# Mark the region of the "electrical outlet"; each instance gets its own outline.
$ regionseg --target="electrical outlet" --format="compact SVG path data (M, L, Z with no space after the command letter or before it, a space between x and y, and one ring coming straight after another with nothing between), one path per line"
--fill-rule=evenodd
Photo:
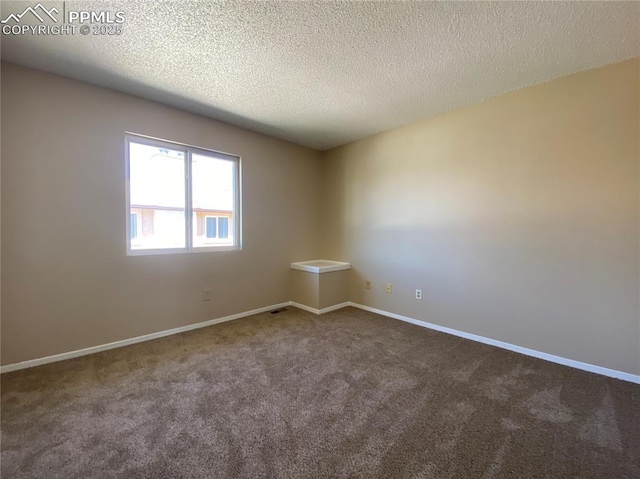
M370 280L366 280L365 283L365 288L370 290L372 288L372 284Z
M202 293L202 301L210 301L211 299L211 291L209 290L203 290Z
M391 283L387 283L386 286L385 291L386 289L386 293L392 294L392 285Z
M422 290L420 289L416 289L415 292L415 296L416 300L422 300Z

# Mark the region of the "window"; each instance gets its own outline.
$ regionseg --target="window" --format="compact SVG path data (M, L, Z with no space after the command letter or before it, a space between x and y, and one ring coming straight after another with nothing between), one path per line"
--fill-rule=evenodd
M235 156L131 134L126 135L127 209L127 254L149 254L200 251L215 251L240 249L240 159Z
M138 226L139 222L138 220L139 214L137 213L131 212L130 215L130 238L131 240L135 240L138 236Z
M218 232L219 230L218 236L219 238L224 239L228 238L228 232L229 218L227 217L219 217L218 220Z
M223 239L227 239L229 236L229 217L224 217L208 216L205 218L206 222L206 237L210 239L216 238Z
M207 217L206 220L206 237L209 238L216 238L217 236L217 217Z

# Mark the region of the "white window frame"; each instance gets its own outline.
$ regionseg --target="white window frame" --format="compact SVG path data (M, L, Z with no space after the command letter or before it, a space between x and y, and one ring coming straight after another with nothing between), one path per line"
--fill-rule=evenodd
M242 250L242 237L241 204L242 193L241 170L241 157L231 154L171 141L155 138L134 133L125 132L125 179L126 201L126 254L132 256L189 253L236 251ZM131 225L130 216L131 212L130 193L130 163L129 154L131 142L161 148L166 148L184 153L185 173L185 247L156 249L131 249ZM194 153L209 156L228 161L232 161L235 165L233 178L234 186L233 217L232 226L229 230L229 234L233 235L234 245L208 245L204 247L193 246L193 219L191 171L192 157Z

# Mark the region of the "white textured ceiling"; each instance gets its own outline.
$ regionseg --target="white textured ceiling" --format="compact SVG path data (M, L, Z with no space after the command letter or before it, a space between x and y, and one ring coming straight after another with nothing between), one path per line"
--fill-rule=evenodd
M352 2L230 2L66 1L66 10L124 10L127 19L121 36L2 36L2 59L124 91L322 150L533 84L640 55L640 2ZM1 2L2 19L38 2ZM61 6L62 2L41 2L47 6Z

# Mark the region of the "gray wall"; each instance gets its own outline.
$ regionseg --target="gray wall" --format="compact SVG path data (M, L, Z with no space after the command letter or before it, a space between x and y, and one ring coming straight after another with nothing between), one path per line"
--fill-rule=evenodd
M323 258L352 262L350 301L525 347L634 374L640 373L639 112L639 59L574 75L506 95L326 152L323 161ZM384 283L393 282L393 295L384 293ZM424 300L415 300L415 288L423 289ZM371 291L363 287L366 279L374 281Z
M194 323L290 300L289 285L289 262L316 258L319 253L318 228L320 153L301 147L137 98L3 62L2 67L2 335L2 365L83 348ZM200 253L136 257L125 256L125 228L124 137L125 130L237 154L242 156L244 250L237 252ZM201 290L212 289L212 301L201 302Z

